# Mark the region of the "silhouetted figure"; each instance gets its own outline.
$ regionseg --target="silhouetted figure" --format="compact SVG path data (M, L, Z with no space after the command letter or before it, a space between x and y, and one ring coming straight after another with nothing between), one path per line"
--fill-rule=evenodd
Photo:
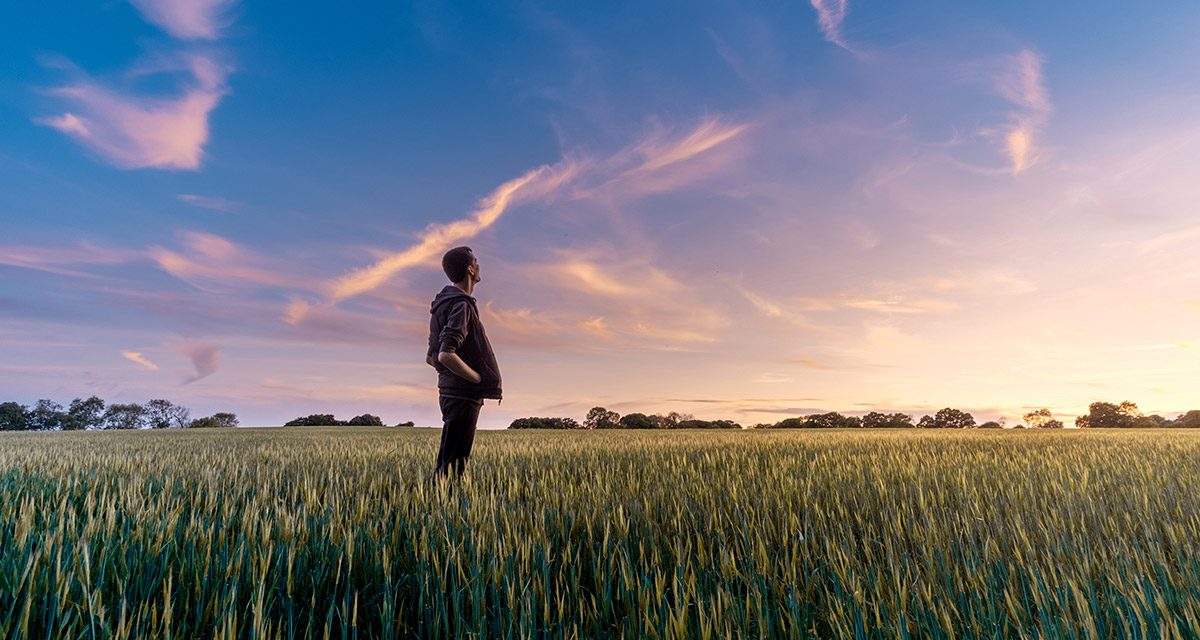
M437 294L432 303L428 352L426 361L438 371L438 384L443 424L441 442L434 473L434 478L445 478L452 469L458 478L463 474L472 448L479 412L485 398L501 399L501 377L496 359L479 316L475 298L471 296L475 285L481 281L479 264L470 247L453 248L442 257L443 270L452 283Z

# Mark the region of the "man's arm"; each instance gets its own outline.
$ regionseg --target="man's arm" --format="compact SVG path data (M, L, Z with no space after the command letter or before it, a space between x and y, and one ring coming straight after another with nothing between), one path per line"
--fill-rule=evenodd
M458 348L462 345L468 333L472 311L471 305L466 302L458 302L448 316L447 321L440 334L440 346L438 350L437 360L455 374L477 385L481 380L481 376L465 363L457 353Z
M465 363L457 353L444 351L438 353L438 361L452 372L461 377L473 383L477 384L481 382L481 376Z

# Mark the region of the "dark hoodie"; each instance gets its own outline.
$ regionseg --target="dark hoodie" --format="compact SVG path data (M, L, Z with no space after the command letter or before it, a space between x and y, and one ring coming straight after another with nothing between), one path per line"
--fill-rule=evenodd
M438 388L441 395L477 399L498 399L502 397L500 372L495 356L480 319L475 299L453 285L447 285L432 301L428 354L433 360L439 375ZM452 372L438 361L437 356L439 352L457 353L464 362L481 376L481 383L475 384Z

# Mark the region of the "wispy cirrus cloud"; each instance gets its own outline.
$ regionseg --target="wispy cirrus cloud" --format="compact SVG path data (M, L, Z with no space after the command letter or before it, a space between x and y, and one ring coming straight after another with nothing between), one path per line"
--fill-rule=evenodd
M336 280L328 287L332 301L336 302L372 291L402 271L415 266L433 264L440 260L441 254L454 244L465 241L491 226L511 207L522 202L546 197L568 182L579 172L581 165L572 159L567 159L553 166L542 166L503 184L481 201L477 209L466 218L445 224L430 225L415 244L402 251L391 254L371 265L354 271Z
M144 356L139 352L125 350L120 352L123 357L151 371L157 371L159 366Z
M819 27L826 40L849 51L850 47L845 42L842 35L842 24L848 9L848 0L810 0L813 7L817 13Z
M4 265L77 277L95 277L91 274L66 267L76 265L117 265L140 259L143 255L138 251L98 245L85 241L81 241L71 246L39 247L12 245L0 246L0 265Z
M147 250L147 254L161 269L199 289L211 292L222 292L231 286L249 284L271 286L287 286L291 283L281 270L247 250L217 235L195 231L184 231L182 235L187 252L178 252L155 246Z
M58 116L36 118L35 122L55 129L95 152L117 167L128 169L152 168L193 170L199 168L203 158L203 149L209 138L208 117L227 91L225 79L229 70L213 58L199 53L171 59L165 59L154 65L136 70L127 79L130 85L149 76L168 74L179 81L179 94L169 97L143 94L130 87L122 88L85 76L71 83L48 92L72 106Z
M236 0L130 0L147 21L160 27L174 37L184 40L211 40L216 39L221 35L220 31L229 25L225 16Z
M465 218L447 223L430 225L419 237L416 243L403 250L389 254L374 263L336 279L326 287L332 304L375 290L403 271L415 267L436 265L442 253L455 244L464 242L493 225L507 212L517 205L560 197L581 200L597 197L609 197L615 192L630 191L630 185L651 176L657 175L697 158L737 137L749 128L748 124L730 124L714 118L707 118L695 127L675 136L657 131L604 160L569 156L552 165L543 165L501 185L481 201L476 209ZM568 267L577 271L580 279L612 294L620 293L620 286L607 281L590 265L583 263ZM679 185L678 179L669 184L633 187L632 191L651 192ZM298 322L304 317L302 312L288 314Z
M1018 108L1012 115L1012 123L1002 131L1002 144L1011 164L1011 170L1014 175L1022 173L1038 161L1040 152L1038 139L1052 109L1042 70L1044 59L1041 54L1031 49L1024 49L1016 54L1003 57L1000 62L1000 68L994 79L994 91Z

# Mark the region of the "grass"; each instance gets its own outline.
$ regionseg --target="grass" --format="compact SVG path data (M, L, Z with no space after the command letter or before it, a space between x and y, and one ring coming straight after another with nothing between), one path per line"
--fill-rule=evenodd
M294 429L0 434L0 637L157 637L700 638L775 637L952 638L1065 637L1200 637L1200 433L1173 430L1053 432L813 431L733 432L480 432L467 479L453 493L427 483L440 435L434 429Z

